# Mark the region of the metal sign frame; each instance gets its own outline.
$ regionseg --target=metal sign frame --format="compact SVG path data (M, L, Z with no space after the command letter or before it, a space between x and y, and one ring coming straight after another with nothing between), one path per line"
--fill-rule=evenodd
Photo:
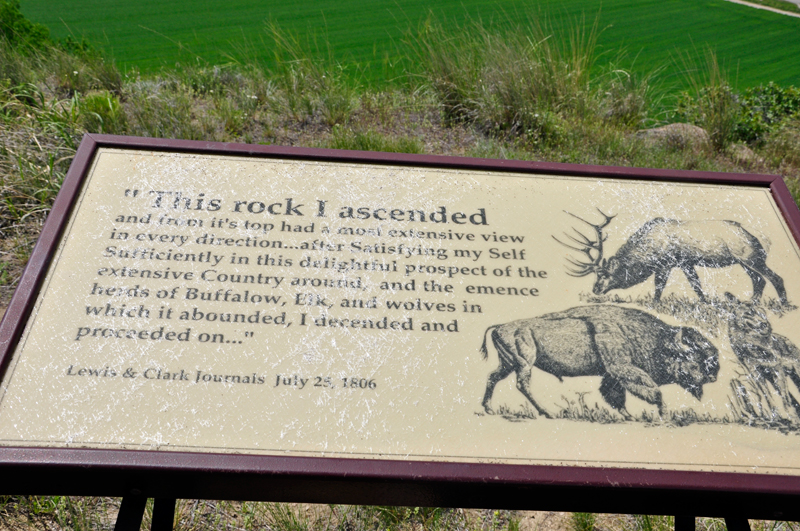
M126 496L123 512L137 513L144 498L198 498L295 502L467 507L716 516L788 520L800 520L800 476L560 466L489 464L216 454L204 453L118 450L0 447L0 473L7 490L25 494ZM4 372L27 321L65 227L98 148L105 147L139 150L395 165L608 178L743 185L769 189L795 239L800 243L800 214L781 176L629 168L514 161L167 140L86 134L78 150L0 327L0 374Z

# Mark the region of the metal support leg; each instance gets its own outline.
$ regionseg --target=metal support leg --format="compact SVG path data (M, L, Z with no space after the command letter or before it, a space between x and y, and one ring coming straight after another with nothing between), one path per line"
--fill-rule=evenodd
M675 531L695 531L696 527L696 521L694 516L675 516Z
M726 525L728 531L751 531L749 520L745 518L737 517L733 517L729 518L725 518Z
M173 531L174 517L176 503L176 499L172 498L156 498L154 501L153 516L152 515L151 531Z
M142 521L145 509L147 498L143 496L124 496L122 502L115 526L113 531L139 531Z

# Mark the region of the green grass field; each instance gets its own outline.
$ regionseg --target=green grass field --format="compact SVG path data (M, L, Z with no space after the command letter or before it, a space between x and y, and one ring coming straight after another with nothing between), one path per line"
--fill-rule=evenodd
M146 72L199 58L215 65L232 59L271 61L272 53L264 22L271 20L281 28L303 35L316 35L319 43L329 43L336 60L361 70L367 80L380 82L400 73L408 50L402 39L410 28L416 28L431 12L441 20L455 22L469 17L506 22L546 14L554 27L571 23L585 15L586 25L599 18L601 65L616 60L619 50L627 51L626 68L635 60L635 69L643 73L660 66L667 69L660 78L668 83L679 80L684 64L675 58L683 54L697 55L707 46L714 50L737 86L742 88L772 81L784 85L800 85L800 19L717 0L542 0L530 1L444 0L434 3L422 0L299 0L292 2L245 0L187 0L176 2L153 0L21 0L23 13L34 21L47 25L55 37L82 36L107 50L123 69L134 67Z

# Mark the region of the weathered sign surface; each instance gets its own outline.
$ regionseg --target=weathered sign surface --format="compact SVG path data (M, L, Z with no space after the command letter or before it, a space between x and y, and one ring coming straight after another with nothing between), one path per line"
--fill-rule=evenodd
M92 162L3 379L0 400L0 445L24 447L122 449L401 460L681 470L792 475L800 474L800 311L800 250L768 187L730 184L506 172L451 168L114 148L100 148Z

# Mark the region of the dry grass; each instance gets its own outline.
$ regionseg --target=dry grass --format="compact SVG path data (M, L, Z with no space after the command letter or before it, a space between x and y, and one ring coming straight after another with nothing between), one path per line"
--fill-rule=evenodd
M421 530L464 531L469 530L482 531L519 530L558 531L569 528L566 513L552 513L512 511L451 509L408 507L289 504L195 500L179 500L176 506L174 525L175 531L248 531L252 530L289 531L363 531L381 529L403 531ZM121 501L115 498L43 497L0 497L0 531L92 531L113 528ZM149 529L152 512L152 500L146 507L142 529Z
M175 513L174 531L373 531L380 530L403 531L671 531L675 528L673 516L663 516L465 509L289 504L196 500L178 500ZM114 498L28 497L0 497L0 531L99 531L113 529L121 500ZM750 520L751 531L799 531L800 527L796 523ZM713 518L697 518L696 531L726 531L724 520ZM148 503L141 530L149 529L153 505Z

